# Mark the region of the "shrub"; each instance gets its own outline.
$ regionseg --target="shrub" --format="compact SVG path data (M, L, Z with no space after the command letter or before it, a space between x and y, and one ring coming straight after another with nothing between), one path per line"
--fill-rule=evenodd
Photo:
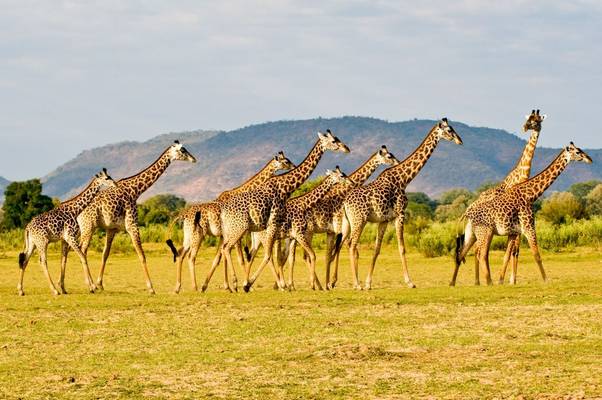
M556 192L543 201L541 209L538 214L538 215L546 220L555 224L559 224L584 217L585 208L582 203L578 200L576 196L569 192Z
M586 197L586 211L588 215L592 216L596 215L601 216L602 214L602 183L597 185L594 189L592 189Z
M184 207L186 203L184 199L174 195L168 194L160 194L150 198L138 206L138 224L141 226L145 226L153 224L167 224L173 214Z
M9 230L17 228L22 228L35 216L51 209L55 206L51 198L42 194L42 185L39 179L33 179L27 181L10 183L5 190L5 201L3 207L3 211L2 228Z

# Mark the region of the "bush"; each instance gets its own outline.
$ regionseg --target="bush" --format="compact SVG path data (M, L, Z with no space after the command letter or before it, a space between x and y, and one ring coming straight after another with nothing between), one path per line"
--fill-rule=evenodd
M543 201L541 209L538 214L541 217L549 222L556 224L559 224L581 218L585 215L585 209L583 204L578 200L576 196L569 192L556 192Z
M586 211L588 215L593 216L597 215L598 216L602 216L602 183L597 185L594 189L592 189L586 197Z
M161 194L150 198L138 206L138 224L141 226L147 226L153 224L167 224L175 213L184 207L186 203L184 199L174 195L168 194Z

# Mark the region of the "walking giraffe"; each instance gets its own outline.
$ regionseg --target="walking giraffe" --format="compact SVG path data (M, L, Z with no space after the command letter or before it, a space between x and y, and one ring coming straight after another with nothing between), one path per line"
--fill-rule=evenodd
M540 271L543 281L547 281L537 243L534 218L532 207L534 203L564 170L571 161L592 162L591 158L571 142L569 146L565 147L549 166L533 178L512 187L500 195L488 201L476 205L466 212L466 217L468 221L464 237L465 241L461 250L456 256L456 264L452 280L455 281L459 266L458 260L463 260L471 247L476 243L477 260L478 264L476 268L483 267L488 285L492 284L490 273L488 256L490 244L494 234L501 235L508 235L511 242L515 241L517 236L525 235ZM512 269L511 284L515 284L516 270ZM515 262L512 268L516 268Z
M145 191L162 175L172 162L177 160L193 162L197 161L178 141L176 141L160 155L158 159L141 172L133 176L119 180L117 186L103 192L93 200L91 204L78 216L77 220L81 230L81 248L85 255L94 231L99 227L103 228L106 232L105 242L99 274L96 285L103 290L103 278L106 264L114 237L117 232L125 229L130 237L142 266L148 290L152 295L154 292L141 242L137 221L137 207L136 202L140 195Z
M284 289L285 285L282 276L277 270L272 259L272 249L278 225L281 222L286 200L290 197L291 193L296 189L311 175L325 151L332 151L348 153L350 149L329 130L325 133L318 132L317 141L302 163L292 170L284 174L272 177L258 189L235 195L223 203L220 217L222 225L223 242L221 248L221 253L216 256L202 289L206 289L213 273L219 262L220 257L223 256L226 264L225 275L227 286L227 266L232 264L230 252L232 248L246 232L266 230L265 253L262 262L253 276L249 277L250 271L247 269L244 287L245 292L249 290L268 262L271 262L271 267L280 288Z
M392 155L384 145L349 176L349 183L345 183L337 184L328 191L325 196L321 197L315 205L307 209L306 214L306 223L303 228L308 236L307 242L311 245L313 234L320 233L327 233L325 261L326 271L325 287L329 289L333 287L330 283L330 266L332 258L331 254L335 245L335 238L337 234L341 233L342 221L343 216L342 209L342 204L345 197L350 190L363 184L373 173L380 165L386 165L393 166L400 163L393 154ZM287 247L288 253L289 267L295 264L295 255L296 241L291 241ZM289 201L294 201L297 199L290 199ZM254 243L257 247L260 243ZM257 249L253 250L256 254Z
M378 223L378 228L374 252L365 283L366 289L371 289L372 276L377 258L380 252L383 237L388 223L394 220L399 252L402 264L405 282L410 287L415 287L411 280L408 272L403 233L405 211L408 201L404 190L427 162L441 139L452 141L461 146L462 140L445 117L434 125L422 143L414 152L398 165L385 170L370 184L353 189L347 196L343 203L345 217L343 221L343 242L349 237L349 252L355 289L361 290L358 273L358 262L359 254L358 247L361 234L367 222L373 222Z
M178 251L170 238L166 242L172 251L176 265L176 286L174 292L178 294L181 289L181 273L183 261L187 256L193 291L197 291L195 267L197 253L205 236L210 235L218 237L218 253L220 249L222 233L220 217L221 203L236 194L255 189L264 183L278 171L286 171L294 168L294 164L281 151L272 159L256 174L241 185L233 189L223 192L215 201L193 205L181 211L171 222L169 232L178 220L182 220L183 230L183 245ZM240 242L235 245L237 251L239 264L247 268L242 256ZM233 283L235 290L237 286L235 269L232 269L234 279Z
M498 196L502 195L507 189L525 181L529 178L530 174L533 157L541 129L541 124L547 115L540 115L540 109L532 110L531 114L526 116L526 121L523 127L523 132L532 131L530 137L526 144L522 154L516 165L499 185L495 187L482 192L476 200L468 207L467 212L480 204L491 200ZM520 236L517 236L518 240L514 241L507 240L507 249L504 258L504 265L500 277L500 283L503 283L506 267L510 261L513 264L518 262L518 255L520 247ZM475 285L480 285L478 262L477 256L475 253ZM450 283L450 287L455 285L457 276L454 274ZM461 238L456 245L460 246L461 242ZM456 262L464 262L464 258ZM461 250L456 249L456 255Z
M66 294L64 282L67 255L70 246L79 257L83 267L85 281L91 294L96 289L89 271L86 255L82 252L78 243L78 238L80 233L76 218L82 211L94 198L100 190L106 187L115 187L115 183L107 173L105 168L100 173L96 175L88 185L81 193L69 200L63 202L55 208L51 210L34 217L25 228L25 247L23 252L19 254L20 277L17 287L19 295L24 296L23 285L24 273L30 258L37 247L40 264L47 279L52 293L58 296L61 292ZM54 284L48 271L47 260L47 251L48 243L61 240L61 273L59 281L60 292Z
M290 290L294 290L294 259L295 243L298 243L303 248L308 259L307 264L309 272L310 282L310 288L315 289L323 290L315 272L315 253L311 244L311 234L307 228L309 222L308 215L310 210L336 185L351 186L352 184L351 180L336 166L335 171L327 171L325 177L321 183L312 190L300 196L288 200L285 205L285 209L275 237L278 242L283 239L291 239L289 246L289 279L287 286ZM259 243L263 244L267 243L268 235L266 230L259 232L252 232L252 236L253 248L251 252L251 262L259 247ZM282 269L283 262L276 256L279 270ZM276 244L277 251L280 244Z

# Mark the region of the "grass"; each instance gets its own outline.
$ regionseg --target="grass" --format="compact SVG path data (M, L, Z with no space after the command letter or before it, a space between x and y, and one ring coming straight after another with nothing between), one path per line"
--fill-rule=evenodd
M372 291L351 291L347 259L344 254L339 288L331 292L307 291L307 272L301 262L296 271L298 292L286 293L272 291L269 270L262 276L253 293L227 294L221 290L221 268L207 294L191 293L185 269L182 294L171 294L176 276L166 248L148 243L148 259L157 295L146 295L139 261L129 254L111 256L105 277L106 292L86 295L81 267L72 255L66 276L69 295L52 297L35 260L28 267L25 283L26 297L16 297L16 252L5 253L0 260L0 398L254 398L475 398L590 398L602 396L602 255L594 249L580 248L567 252L542 254L551 282L543 285L528 250L522 252L518 286L473 287L472 267L462 266L457 288L446 287L451 273L450 257L426 258L414 252L409 254L410 272L419 289L404 288L395 246L385 245L375 272ZM213 249L203 249L198 261L199 278L205 274ZM364 276L371 250L366 245L361 252L361 270ZM53 277L58 277L58 259L56 251L50 259ZM96 252L90 256L93 273L98 270L99 256ZM492 253L495 273L499 268L501 252ZM323 279L323 265L319 254L319 277Z

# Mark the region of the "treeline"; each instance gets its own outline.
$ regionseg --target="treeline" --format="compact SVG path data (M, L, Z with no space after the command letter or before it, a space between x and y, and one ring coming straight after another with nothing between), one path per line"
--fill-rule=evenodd
M590 181L574 184L566 191L553 193L535 203L539 244L541 248L554 251L577 246L600 246L602 239L602 181ZM468 206L486 189L493 187L496 183L486 183L473 192L466 189L451 189L433 200L423 192L407 193L408 203L405 227L407 245L430 257L448 254L453 250L456 236L462 232L463 224L459 221ZM42 194L42 185L38 179L24 182L13 182L6 188L0 226L0 251L7 251L21 249L23 237L22 229L33 216L52 208L58 203L58 199L52 199ZM181 240L181 231L177 229L167 233L167 224L186 204L184 199L170 194L156 195L138 205L138 221L143 241L161 243L171 234L177 242ZM113 246L115 250L125 252L133 251L126 235L122 233L116 237ZM375 243L376 227L369 224L363 232L362 239L363 244ZM302 194L319 184L319 179L306 182L296 191L294 196ZM101 231L92 242L92 249L102 251L102 239L104 235ZM390 227L384 238L384 243L395 243L394 230ZM505 238L497 237L493 243L494 249L505 249ZM318 249L325 245L324 235L316 235L314 244ZM206 238L205 246L213 246L217 241L213 238Z

